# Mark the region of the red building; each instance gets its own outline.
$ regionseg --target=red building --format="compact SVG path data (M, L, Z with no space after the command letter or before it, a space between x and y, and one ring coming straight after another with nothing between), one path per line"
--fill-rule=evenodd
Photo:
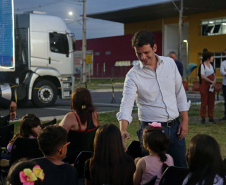
M137 61L137 58L135 54L134 50L131 45L132 34L128 35L110 37L91 39L87 39L87 51L92 49L93 53L92 76L90 77L99 78L124 78L126 74L133 65L133 63ZM156 53L159 55L162 55L162 33L160 32L154 32L153 34L158 48ZM78 40L76 43L76 50L82 50L82 40Z

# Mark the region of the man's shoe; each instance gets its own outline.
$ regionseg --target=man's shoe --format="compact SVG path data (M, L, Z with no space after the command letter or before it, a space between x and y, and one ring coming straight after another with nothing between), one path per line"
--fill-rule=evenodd
M202 118L201 123L201 124L205 124L205 118Z
M226 116L225 116L220 120L225 121L226 121Z
M215 120L212 118L210 118L209 121L211 123L216 124Z

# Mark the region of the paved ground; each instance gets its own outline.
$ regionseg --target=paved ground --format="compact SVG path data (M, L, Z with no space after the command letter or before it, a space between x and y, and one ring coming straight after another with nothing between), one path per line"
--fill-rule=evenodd
M42 108L38 108L34 107L32 103L29 104L28 107L24 108L18 108L17 114L19 119L24 115L29 112L33 112L34 113L41 118L42 121L49 120L51 120L55 118L59 120L63 118L64 115L70 111L71 111L70 106L70 100L62 100L58 98L55 105L51 107ZM108 89L104 89L90 90L92 96L93 102L97 109L98 113L111 111L115 111L119 110L119 108L122 96L122 89L115 89L113 95L111 87ZM187 99L190 100L192 104L200 104L200 100L201 101L199 92L189 92L188 90ZM219 95L219 98L216 96L216 103L223 102L223 96ZM8 114L8 110L1 110L1 115L6 115ZM116 102L112 103L113 99ZM218 101L217 98L220 99Z

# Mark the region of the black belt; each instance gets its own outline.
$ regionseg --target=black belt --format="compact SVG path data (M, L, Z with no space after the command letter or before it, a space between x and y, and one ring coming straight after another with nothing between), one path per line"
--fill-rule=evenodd
M176 118L176 119L165 122L157 122L162 124L160 125L163 127L169 127L173 126L178 122L178 118ZM140 123L145 124L151 123L153 122L148 122L140 121Z

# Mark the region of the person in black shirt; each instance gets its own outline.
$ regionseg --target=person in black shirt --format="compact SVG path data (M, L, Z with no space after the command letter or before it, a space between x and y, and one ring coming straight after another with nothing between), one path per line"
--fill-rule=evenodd
M34 159L32 160L34 161L40 165L40 166L43 170L45 174L45 177L42 183L42 185L77 185L78 183L78 173L75 167L74 167L67 163L64 163L62 160L65 156L67 152L67 145L70 143L67 143L67 131L63 128L60 126L52 125L44 128L40 134L39 133L38 140L39 148L40 148L45 157Z
M9 112L10 118L12 120L14 120L16 118L16 114L17 104L13 101L6 99L1 96L0 97L0 107L3 108L8 108L9 106L10 110L10 114Z

